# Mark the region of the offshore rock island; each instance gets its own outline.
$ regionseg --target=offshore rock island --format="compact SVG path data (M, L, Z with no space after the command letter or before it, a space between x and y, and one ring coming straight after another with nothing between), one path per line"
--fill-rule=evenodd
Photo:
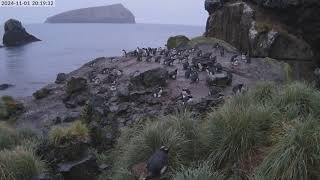
M65 12L50 17L44 22L47 23L131 23L131 24L135 23L135 18L133 14L121 4L115 4L107 6L92 7L73 10Z

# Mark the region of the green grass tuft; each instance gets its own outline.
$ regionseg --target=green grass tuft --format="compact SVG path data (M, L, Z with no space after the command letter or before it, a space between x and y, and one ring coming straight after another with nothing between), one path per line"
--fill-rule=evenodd
M28 180L37 175L45 171L45 163L41 161L38 157L36 157L33 151L29 149L25 148L21 146L19 146L12 150L4 150L0 151L0 179L7 180Z
M78 141L83 142L87 142L89 139L89 130L85 124L84 125L81 121L77 121L73 123L68 127L56 127L52 129L49 133L49 140L51 144L56 145L60 145L72 142Z
M285 114L285 115L288 120L292 120L297 118L302 119L304 119L311 114L315 117L320 117L320 92L316 90L312 87L308 85L299 82L295 82L285 86L278 96L277 100L276 98L276 103L281 112Z
M320 179L319 171L320 173L320 125L319 121L310 117L304 122L295 121L293 127L287 130L287 133L273 149L260 166L257 171L256 176L260 179L288 179L295 180Z
M275 115L271 108L257 104L252 104L248 94L242 94L236 96L219 109L213 112L208 114L208 127L206 128L207 134L207 141L212 153L212 158L216 168L224 168L225 166L237 163L248 156L252 155L256 147L266 145L268 142L268 134L272 127L272 125L275 121Z
M16 131L3 123L0 123L0 150L9 149L10 149L17 145L19 141L18 134L15 132Z

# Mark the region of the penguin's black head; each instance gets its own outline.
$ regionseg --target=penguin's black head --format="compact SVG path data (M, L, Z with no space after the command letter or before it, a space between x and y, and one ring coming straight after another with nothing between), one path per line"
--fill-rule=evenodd
M169 148L165 146L163 146L159 149L162 151L166 153L170 152L169 151Z

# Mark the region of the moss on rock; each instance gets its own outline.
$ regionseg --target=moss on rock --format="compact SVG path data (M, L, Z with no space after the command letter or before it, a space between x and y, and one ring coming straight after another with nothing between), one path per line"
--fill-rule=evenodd
M169 38L167 42L167 46L169 50L170 49L182 47L186 46L190 40L186 36L180 35L176 36L174 36Z
M236 53L237 51L237 49L230 44L222 40L210 37L199 36L192 39L188 42L188 46L195 47L202 45L209 45L216 46L218 44L220 46L224 47L225 50L229 52Z

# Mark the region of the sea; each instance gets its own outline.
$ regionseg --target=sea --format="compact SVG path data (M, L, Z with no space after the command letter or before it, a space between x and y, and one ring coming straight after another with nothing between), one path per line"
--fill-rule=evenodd
M203 26L171 25L147 24L30 24L24 25L27 31L43 41L32 43L17 47L8 47L0 48L0 84L6 83L15 85L7 90L0 91L0 96L7 95L15 97L22 97L29 96L37 90L50 83L54 82L57 74L61 72L66 73L73 71L80 67L84 64L98 57L109 56L118 56L122 54L122 49L129 50L133 50L139 47L163 47L170 36L179 35L185 35L191 38L202 35L205 29ZM0 26L0 37L4 34L3 26Z

